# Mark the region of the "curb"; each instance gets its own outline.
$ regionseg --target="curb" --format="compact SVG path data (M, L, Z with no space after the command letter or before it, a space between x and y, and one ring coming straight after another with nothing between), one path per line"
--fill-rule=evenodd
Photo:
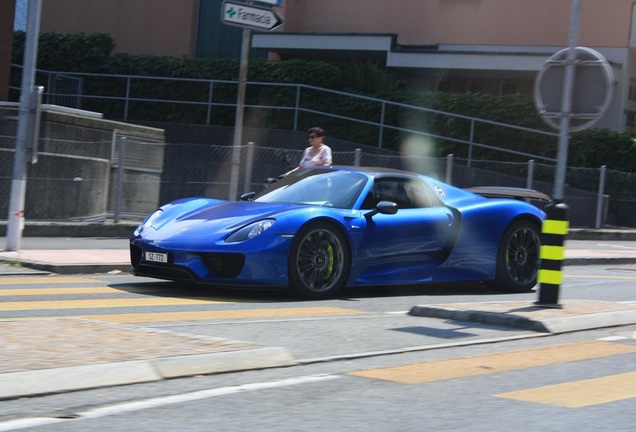
M598 229L576 228L570 228L566 236L566 240L589 240L593 241L597 240L618 241L636 241L636 229Z
M101 222L97 223L83 222L26 222L22 234L25 237L94 237L117 238L130 238L135 230L138 226L140 222L123 222L117 223L111 222L105 223ZM0 236L6 236L7 221L0 221Z
M89 274L108 273L116 271L128 272L130 268L130 263L92 264L56 264L28 261L19 261L19 265L27 268L46 273L51 273L68 275L73 274ZM9 274L16 275L21 273L12 270ZM33 274L33 271L24 271L23 274ZM6 261L0 256L0 264ZM4 274L1 267L0 269L0 274ZM9 262L16 262L15 259Z
M621 303L597 302L601 306L592 311L586 310L590 302L579 300L564 301L564 309L556 308L550 309L528 304L524 307L517 302L485 303L475 303L467 306L462 304L452 305L427 305L415 306L409 311L409 315L415 316L447 319L468 322L475 322L515 328L553 334L595 329L607 327L636 324L636 306L626 305ZM506 312L499 311L500 305L510 305ZM544 315L540 318L532 318L530 314ZM573 313L564 313L567 309L577 311Z
M282 367L294 366L298 364L292 355L284 348L273 347L187 356L171 357L91 365L6 373L0 374L0 400L89 389L102 387L151 382L180 377Z
M616 265L629 264L636 264L636 257L609 257L605 258L601 257L595 258L567 258L563 260L562 265L565 266L574 266L597 265L605 265L612 264Z

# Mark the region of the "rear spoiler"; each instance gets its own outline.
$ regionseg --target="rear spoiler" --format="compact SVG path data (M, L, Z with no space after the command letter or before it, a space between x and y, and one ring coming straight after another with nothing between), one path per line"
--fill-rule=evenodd
M552 199L546 194L535 190L522 188L502 187L488 187L485 186L481 187L476 187L466 188L465 190L469 191L487 198L506 198L519 200L529 202L533 202L542 206L552 202Z

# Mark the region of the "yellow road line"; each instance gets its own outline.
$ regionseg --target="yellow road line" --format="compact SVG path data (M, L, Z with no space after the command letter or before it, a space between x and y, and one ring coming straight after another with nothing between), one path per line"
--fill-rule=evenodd
M95 320L122 323L142 323L192 321L223 320L255 319L280 318L316 316L329 316L363 314L367 312L340 308L324 307L309 307L307 308L254 309L240 310L202 311L178 312L161 312L129 314L78 315L74 318L80 317ZM22 320L41 319L44 317L39 317L17 318L11 318L11 320ZM71 318L72 316L57 317L46 317L49 318Z
M123 294L128 293L153 293L169 291L177 293L178 290L172 288L146 287L142 288L136 287L115 288L107 287L69 287L65 288L39 288L17 289L0 289L0 297L7 296L29 296L52 295L79 294L94 294L115 293L119 293Z
M232 303L233 302L207 299L165 298L147 297L149 298L109 299L71 300L37 301L0 303L0 311L50 310L71 309L115 308L124 307L155 306L199 305L222 304Z
M42 276L36 277L8 277L0 276L0 285L16 285L39 284L50 284L73 283L103 283L105 282L94 279L75 277Z
M499 394L494 396L505 398L537 403L549 404L569 408L577 408L629 399L636 398L636 372L626 373L568 383L559 384L518 391Z
M356 376L413 384L439 381L535 367L609 356L619 354L636 352L636 346L632 346L614 343L598 341L588 341L584 342L569 343L532 349L483 355L479 356L421 363L349 373Z

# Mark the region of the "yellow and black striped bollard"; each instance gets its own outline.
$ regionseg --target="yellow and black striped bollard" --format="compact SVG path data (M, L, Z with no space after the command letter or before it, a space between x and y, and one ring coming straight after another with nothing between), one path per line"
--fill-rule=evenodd
M561 269L562 263L565 257L565 250L564 243L569 227L569 207L564 203L546 205L545 211L548 218L542 223L540 255L541 263L538 274L539 290L539 298L535 305L548 308L562 308L558 301L560 286L562 282L562 273Z

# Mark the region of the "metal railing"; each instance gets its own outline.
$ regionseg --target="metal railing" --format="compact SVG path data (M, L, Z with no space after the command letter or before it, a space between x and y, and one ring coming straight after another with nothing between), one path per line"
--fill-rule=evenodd
M300 130L302 117L313 116L345 123L349 130L368 128L368 133L360 135L353 141L382 148L387 147L387 133L406 135L447 142L465 146L468 165L472 165L474 149L479 149L504 153L520 157L555 162L554 157L497 145L480 139L476 133L478 128L499 128L509 134L529 134L554 145L555 153L558 137L556 133L462 115L365 96L301 84L257 82L248 82L245 109L265 111L272 113L287 113L291 119L290 124L260 125L265 128ZM192 115L186 113L188 121L210 126L216 118L226 116L227 125L233 125L236 108L236 93L239 81L105 74L61 72L38 70L37 75L49 83L44 94L44 102L89 109L92 102L107 102L108 118L119 119L126 121L145 120L161 121L139 114L145 109L156 113L163 106L168 105L169 111L176 116L181 111L192 110ZM441 122L452 121L461 122L466 132L463 136L446 136L431 132L414 120L413 126L398 124L389 114L399 110L408 112L409 117L416 119L432 117ZM349 113L338 112L338 106L362 102L368 105L367 112L353 116ZM311 101L324 98L325 94L335 101L328 106L315 106ZM104 94L104 86L89 85L92 81L110 79L109 94ZM13 64L13 73L21 73L21 66ZM11 87L11 95L19 94L19 88ZM144 104L152 104L150 108L144 108ZM67 85L60 85L60 80L64 80Z

